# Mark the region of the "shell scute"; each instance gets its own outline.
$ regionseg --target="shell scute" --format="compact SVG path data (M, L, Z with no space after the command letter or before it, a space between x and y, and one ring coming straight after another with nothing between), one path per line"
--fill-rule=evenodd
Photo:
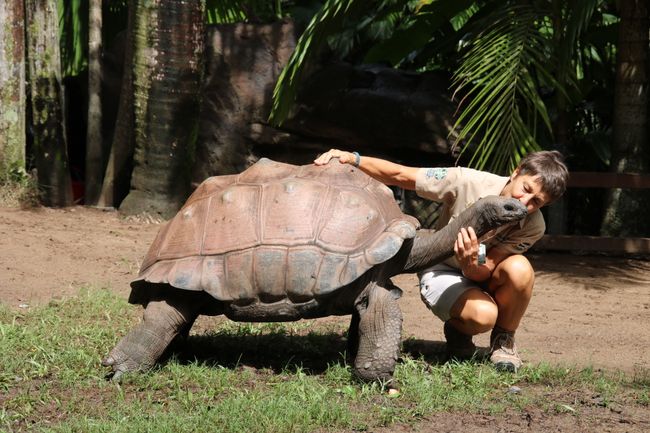
M396 254L403 242L404 239L395 234L390 232L382 232L369 248L365 249L366 258L367 262L373 265L385 262Z
M372 198L363 193L363 190L356 190L340 189L332 197L323 216L323 224L318 237L318 244L329 251L344 253L349 253L357 251L383 231L385 227L385 221L374 205Z
M222 301L228 300L229 298L226 294L226 278L225 271L224 256L219 255L215 256L207 256L202 259L202 264L200 285L205 291L215 298Z
M205 198L210 196L216 192L222 190L226 187L236 182L238 175L225 175L221 176L214 176L206 179L195 189L186 202L183 207L188 206L199 200L205 199Z
M172 286L179 287L184 287L189 290L202 290L201 286L202 264L203 261L201 257L191 257L184 259L175 261L173 266L168 273L168 281Z
M322 262L321 260L317 281L314 290L314 295L324 295L330 293L340 287L340 278L344 270L348 259L348 255L329 253L323 255Z
M206 255L224 254L231 251L254 247L260 243L259 227L261 187L253 185L232 185L209 198L210 203L203 233L204 237L201 254Z
M314 290L318 277L318 272L322 258L322 254L318 249L308 246L289 250L287 258L286 279L286 288L289 298L297 302L303 302L313 298Z
M267 184L263 187L262 212L262 243L266 244L271 243L286 245L299 245L315 240L317 227L319 220L318 212L324 196L326 196L328 189L326 185L293 178L289 178L283 181Z
M183 208L179 212L169 223L166 236L164 236L159 247L158 259L161 260L201 255L202 242L205 219L208 213L208 200L199 200Z
M253 272L257 289L257 295L265 302L275 302L286 297L285 289L286 285L285 281L286 275L285 269L287 258L287 252L286 248L272 248L260 247L255 250L254 255L254 261L255 271Z
M225 264L226 274L225 279L226 283L225 292L223 298L232 300L240 304L247 304L253 302L257 297L255 290L255 283L253 275L253 250L249 249L244 251L226 255Z

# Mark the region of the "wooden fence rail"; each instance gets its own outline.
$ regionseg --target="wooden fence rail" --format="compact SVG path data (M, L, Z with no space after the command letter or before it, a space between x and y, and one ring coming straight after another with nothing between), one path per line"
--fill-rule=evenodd
M650 238L628 238L570 235L546 235L535 244L531 251L569 251L579 253L599 253L615 255L650 255ZM571 172L568 188L597 188L646 189L650 188L650 174L589 172ZM650 226L650 217L646 215L639 215L638 218L646 218Z
M650 174L616 173L590 172L571 172L569 180L568 187L575 188L607 188L638 189L640 188L645 189L650 188Z

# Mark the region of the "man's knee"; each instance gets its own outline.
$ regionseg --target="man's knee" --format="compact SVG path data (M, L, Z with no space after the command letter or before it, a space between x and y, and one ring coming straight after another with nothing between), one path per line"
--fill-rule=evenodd
M493 303L483 301L474 306L474 321L476 326L479 333L487 332L493 328L497 320L498 314L498 307Z
M493 275L493 279L490 285L493 288L506 285L512 289L518 291L526 292L531 291L534 283L534 270L531 264L525 256L517 254L510 256L498 264Z
M493 302L486 300L473 299L466 301L460 310L460 314L456 317L465 324L467 330L471 330L473 334L477 334L489 331L494 327L498 317L498 306Z

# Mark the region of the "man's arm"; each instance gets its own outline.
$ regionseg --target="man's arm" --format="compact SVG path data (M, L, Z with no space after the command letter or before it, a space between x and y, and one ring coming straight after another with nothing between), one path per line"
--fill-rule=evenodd
M378 158L363 156L359 160L358 168L370 176L386 185L394 185L409 190L415 190L416 182L416 175L419 168L402 165ZM357 158L355 154L337 149L331 149L314 160L315 165L325 165L333 158L338 158L340 163L345 163L355 165Z

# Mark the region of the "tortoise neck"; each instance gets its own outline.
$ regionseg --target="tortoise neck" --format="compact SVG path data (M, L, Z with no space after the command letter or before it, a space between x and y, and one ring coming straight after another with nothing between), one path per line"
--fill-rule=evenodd
M471 217L471 213L464 212L441 229L437 231L428 229L422 229L418 231L410 246L402 272L410 273L414 272L418 272L441 262L454 255L454 244L461 228L472 226L476 228L476 221ZM479 230L478 236L482 236L487 230Z

